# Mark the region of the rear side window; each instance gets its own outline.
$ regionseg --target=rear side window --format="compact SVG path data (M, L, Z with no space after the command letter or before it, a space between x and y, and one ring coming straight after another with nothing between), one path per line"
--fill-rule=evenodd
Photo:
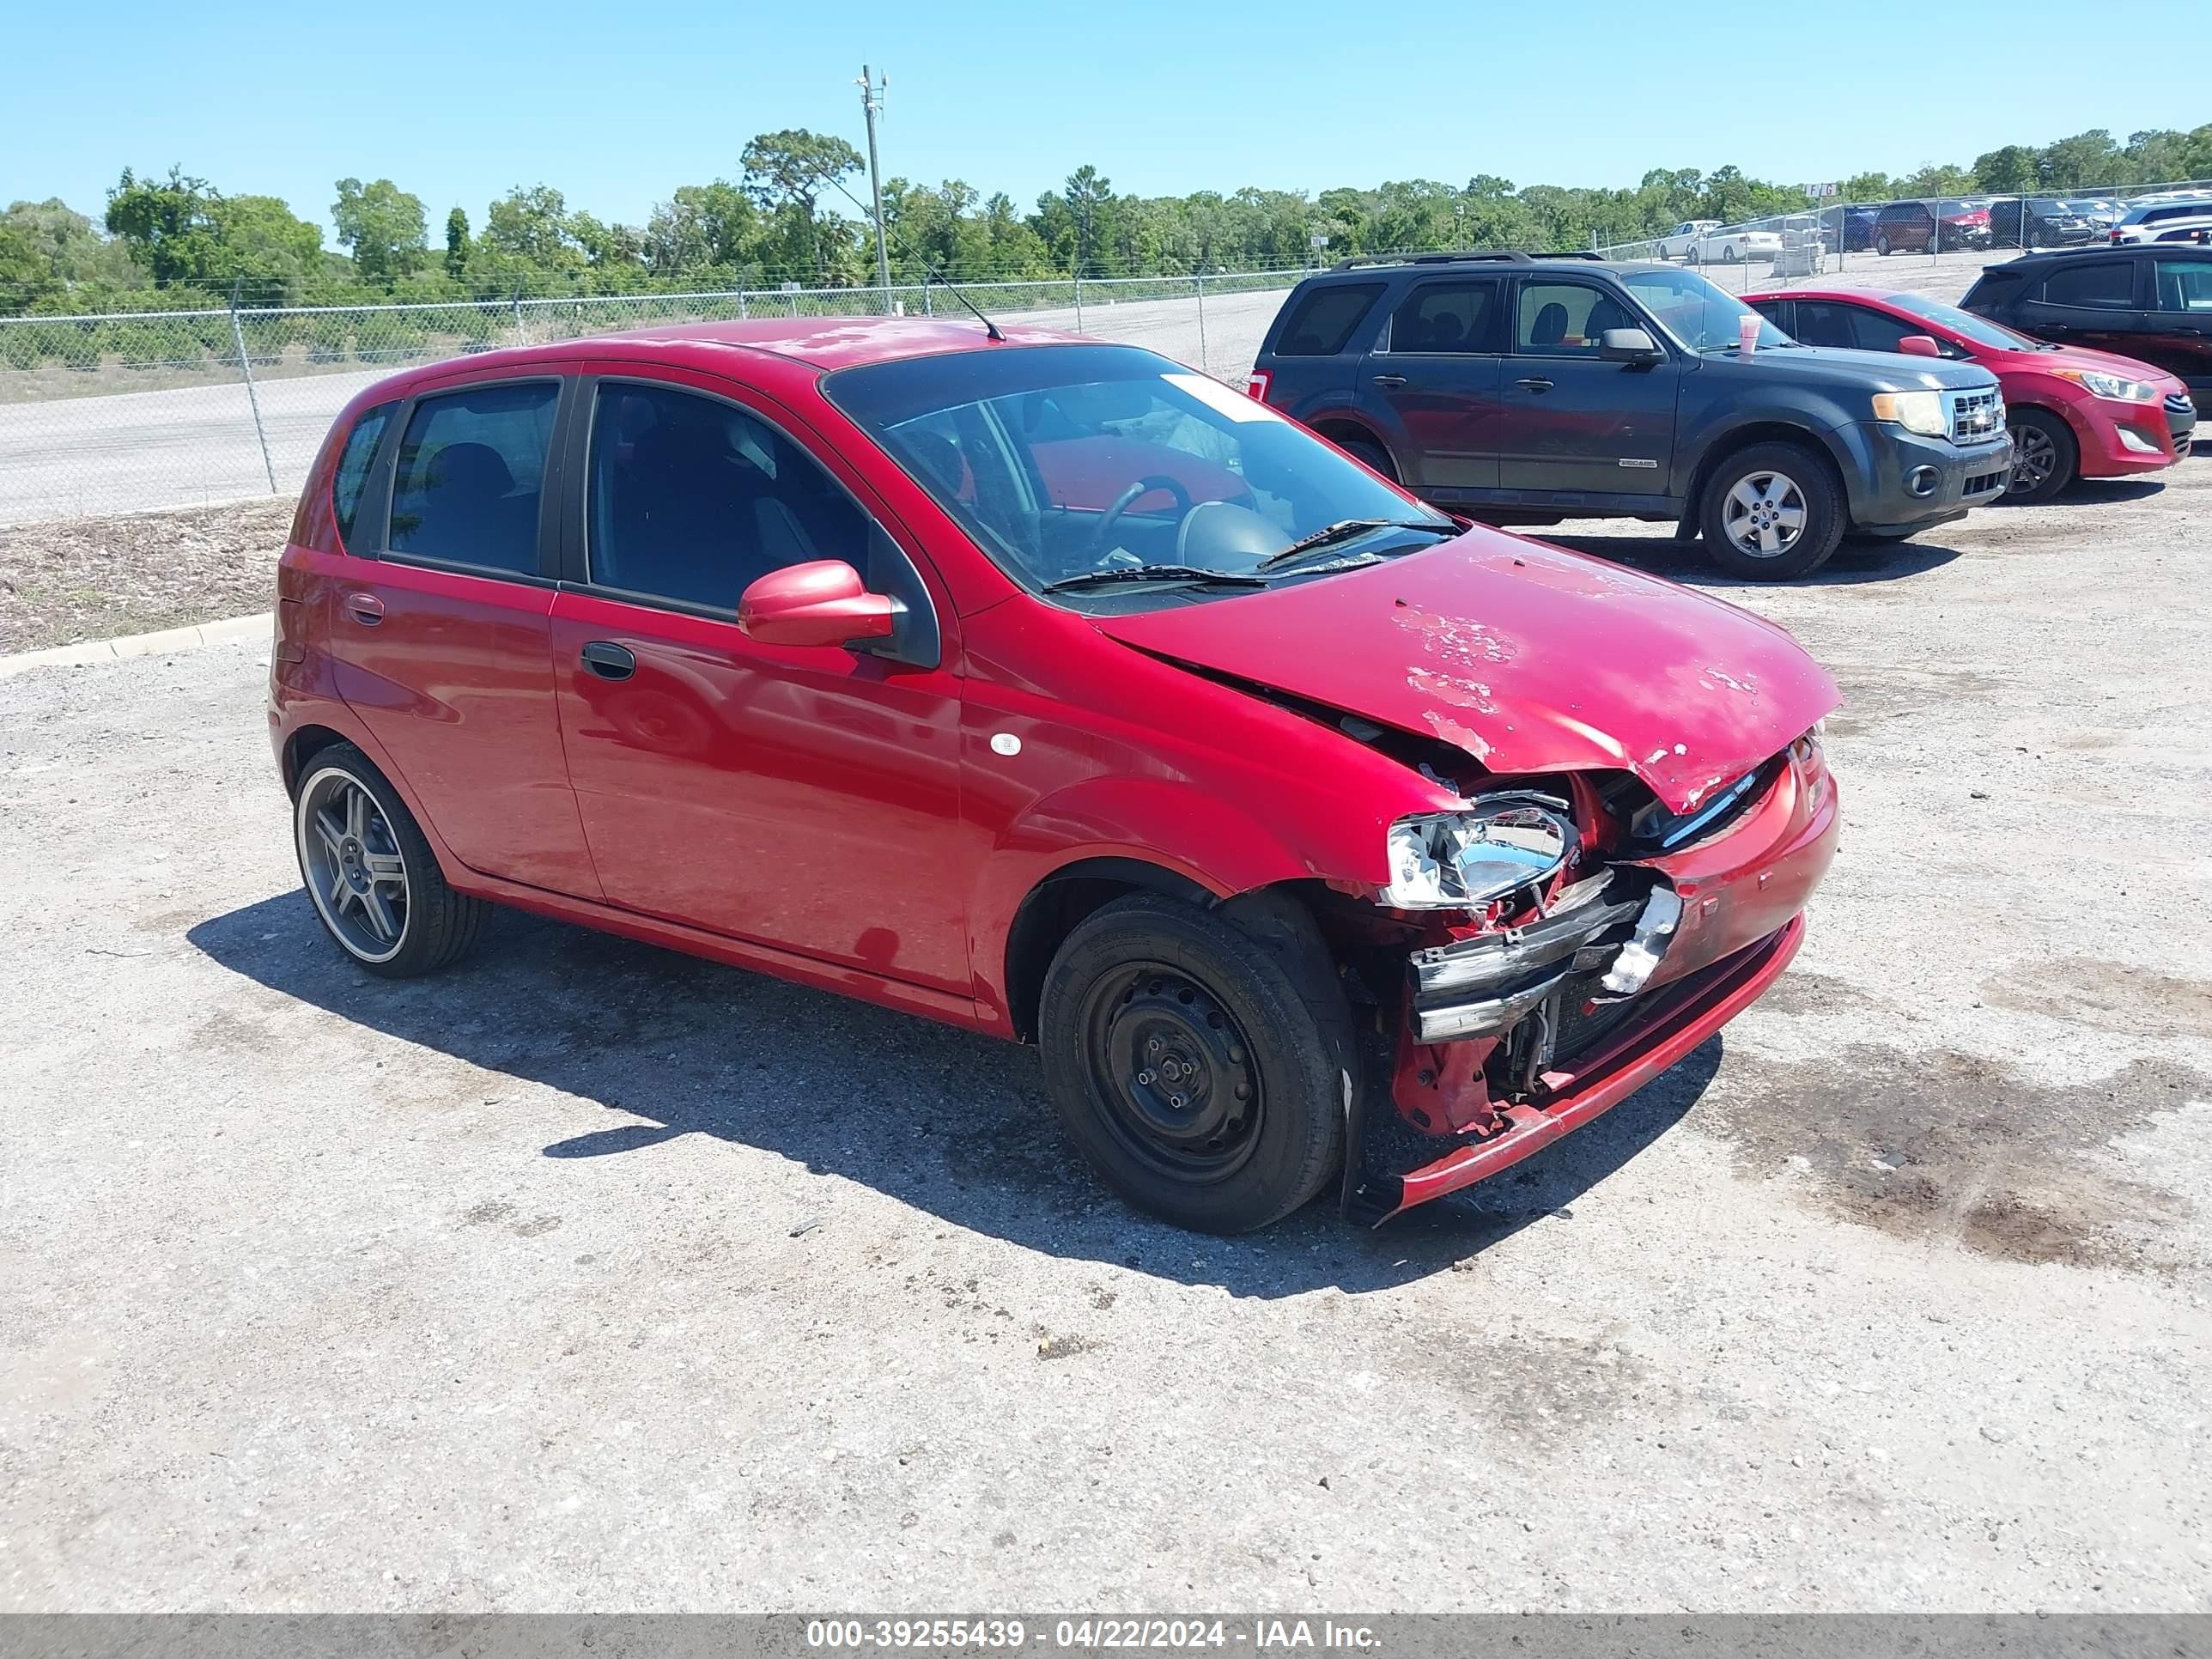
M2160 260L2158 264L2158 308L2165 312L2212 313L2212 261Z
M1329 283L1315 286L1300 300L1282 330L1273 353L1279 356L1328 356L1340 353L1382 290L1382 283Z
M1500 283L1495 280L1443 282L1421 284L1401 302L1392 318L1390 350L1400 353L1474 354L1496 352L1497 316Z
M350 544L361 499L380 441L396 405L389 403L374 407L359 416L345 441L333 483L335 516L342 543Z
M2050 305L2124 310L2133 305L2134 274L2133 261L2123 259L2085 262L2055 270L2045 279L2039 298Z
M556 383L543 382L473 387L424 398L418 403L409 422L398 460L389 541L392 551L516 574L539 574L538 515L548 449L558 397Z

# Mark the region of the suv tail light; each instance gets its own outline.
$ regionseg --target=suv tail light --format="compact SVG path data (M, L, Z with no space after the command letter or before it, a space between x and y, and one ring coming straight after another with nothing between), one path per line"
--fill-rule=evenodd
M1272 379L1272 372L1255 369L1249 373L1246 387L1249 397L1263 403L1267 401Z

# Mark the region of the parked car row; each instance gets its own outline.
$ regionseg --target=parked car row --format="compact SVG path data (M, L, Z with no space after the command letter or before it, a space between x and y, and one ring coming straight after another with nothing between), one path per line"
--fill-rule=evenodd
M1289 298L1256 358L1251 390L1426 501L1492 522L1540 526L1577 516L1673 520L1726 571L1755 580L1791 580L1819 568L1846 536L1901 540L1999 497L2044 500L2076 479L2158 471L2188 454L2199 407L2212 398L2212 250L2160 246L2138 253L2097 246L2027 255L1988 269L1959 308L1912 295L1853 289L1796 287L1735 298L1696 273L1661 263L1605 263L1594 256L1485 253L1348 260L1303 283Z
M1684 221L1656 241L1661 257L1689 264L1733 264L1772 257L1781 249L1783 233L1799 229L1816 238L1822 252L1928 253L1998 247L2035 249L2165 240L2212 242L2212 191L2184 190L2120 202L2103 198L1974 196L1913 199L1833 208L1729 226L1713 220Z

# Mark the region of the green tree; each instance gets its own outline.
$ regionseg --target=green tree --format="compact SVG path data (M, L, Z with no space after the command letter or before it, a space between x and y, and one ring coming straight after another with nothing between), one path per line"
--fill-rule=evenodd
M761 213L742 187L718 179L709 185L678 186L668 200L655 206L644 231L644 260L654 272L672 276L696 271L741 270L752 258L761 227Z
M222 199L206 180L182 174L180 167L173 167L166 180L141 179L127 167L109 194L105 220L106 230L123 239L159 284L197 280L212 269L218 238L214 213Z
M1984 191L2016 194L2033 191L2040 182L2037 174L2037 153L2031 148L2012 143L1977 157L1972 169L1975 185Z
M464 209L457 205L450 210L446 222L444 268L448 276L458 281L465 274L471 240L470 222Z
M817 205L821 192L863 166L858 152L843 139L800 128L757 135L744 146L740 156L744 190L771 222L763 251L779 266L803 268L824 283L849 280L854 273L854 237L839 214L822 214Z
M331 209L337 242L350 250L356 270L364 280L386 285L422 268L427 258L427 227L422 203L416 195L398 190L390 179L378 179L365 185L358 179L349 178L336 181L337 198Z

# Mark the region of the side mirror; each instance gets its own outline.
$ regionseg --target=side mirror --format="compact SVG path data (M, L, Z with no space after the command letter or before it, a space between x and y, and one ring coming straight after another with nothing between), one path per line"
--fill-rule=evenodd
M853 641L888 638L895 632L896 608L891 598L866 591L858 570L842 560L821 560L788 567L760 577L743 592L738 611L738 627L750 638L763 644L790 646L843 646Z
M1932 337L1924 335L1906 335L1898 341L1896 349L1900 354L1927 357L1941 357L1942 354L1938 342Z
M1600 340L1599 356L1601 361L1631 364L1647 364L1662 361L1664 355L1647 331L1638 328L1612 328L1602 331Z

